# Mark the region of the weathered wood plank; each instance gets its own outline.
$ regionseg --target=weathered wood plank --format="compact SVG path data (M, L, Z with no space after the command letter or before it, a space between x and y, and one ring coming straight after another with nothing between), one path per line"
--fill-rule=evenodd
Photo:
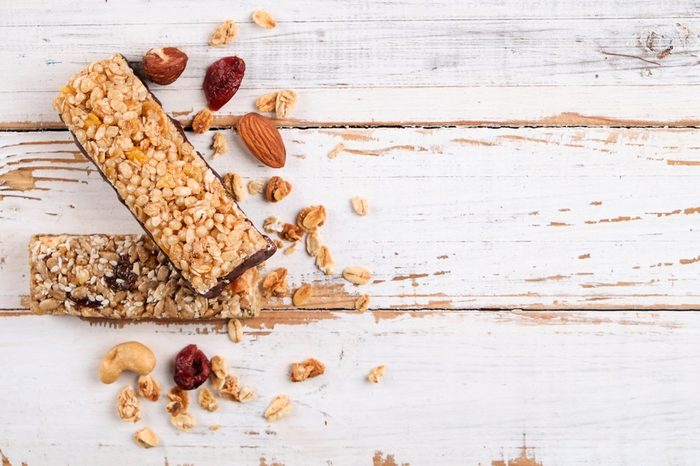
M324 130L283 130L289 153L289 164L280 173L258 165L231 139L233 154L218 159L212 164L221 174L233 169L249 178L263 179L277 173L293 182L293 194L278 205L250 197L241 204L258 225L270 214L291 222L302 206L323 203L330 214L321 234L333 252L337 264L335 276L324 277L301 248L293 256L276 255L268 265L289 267L291 284L314 283L318 294L311 307L348 309L359 294L371 294L373 308L565 308L700 308L699 245L695 230L700 208L696 196L700 165L700 133L697 129L531 128L511 129L468 128L416 129ZM7 278L0 283L0 308L19 308L27 289L26 246L31 233L137 232L141 231L92 167L80 157L66 132L6 133L0 137L0 179L3 183L0 210L4 233L0 238L0 269ZM344 267L363 264L374 273L374 283L358 288L342 280L338 274ZM370 215L360 218L351 212L350 197L361 194L369 199ZM207 154L211 135L194 136L194 144ZM326 155L341 142L346 150L333 160ZM289 298L267 303L267 307L289 307Z
M96 5L78 2L48 7L44 2L25 3L14 15L7 15L0 21L0 60L11 65L0 86L0 128L59 126L50 104L55 92L81 65L114 52L122 52L130 59L139 60L145 51L157 45L181 45L190 55L189 67L177 83L165 89L153 87L168 109L185 121L205 103L200 88L206 67L219 56L236 53L248 61L247 73L240 94L218 114L225 120L253 109L254 99L268 90L289 87L300 91L300 103L291 116L290 125L311 125L319 123L392 124L467 122L505 124L568 124L551 117L566 113L649 122L698 125L698 120L687 104L687 94L700 83L695 71L698 39L697 7L688 2L633 2L619 11L596 2L563 9L548 1L528 9L453 1L449 8L436 5L427 12L420 2L392 3L333 2L314 9L293 5L279 7L280 26L269 32L249 22L252 4L226 8L205 8L182 17L186 2L169 5L113 2ZM227 50L207 47L208 33L229 11L240 23L239 39ZM88 8L96 15L88 20L74 14L81 8ZM499 12L513 11L500 17Z
M371 464L377 452L394 455L395 464L442 464L491 465L491 461L518 457L523 433L527 433L528 455L544 466L607 464L694 464L700 454L698 418L697 377L690 368L700 360L698 313L598 312L447 312L388 318L383 313L345 314L276 312L246 324L244 343L234 346L219 327L140 324L118 328L94 326L76 319L43 317L0 317L0 365L6 375L0 394L6 402L0 412L0 448L12 464L102 464L116 460L136 464L216 464L229 463L233 457L237 464ZM208 353L225 355L234 373L258 392L258 401L244 405L221 400L219 411L211 414L195 406L191 409L199 424L191 433L176 432L168 422L163 403L142 402L143 420L135 425L118 420L114 406L117 392L134 378L124 377L109 387L99 383L95 373L104 351L123 340L138 340L152 347L158 358L155 376L169 388L169 359L185 344L196 343ZM300 384L287 382L289 362L313 356L327 363L327 374ZM295 403L291 415L275 423L266 423L261 414L272 396L286 392ZM161 437L161 447L146 451L132 443L131 434L147 424ZM387 372L379 386L365 381L369 369L378 364L386 364ZM219 432L208 431L211 424L221 424Z

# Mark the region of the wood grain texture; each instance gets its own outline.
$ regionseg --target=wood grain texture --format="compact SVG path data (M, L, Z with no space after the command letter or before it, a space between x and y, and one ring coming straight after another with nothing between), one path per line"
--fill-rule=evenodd
M397 464L438 464L491 465L491 461L518 457L523 432L534 455L542 466L605 464L693 465L699 455L697 377L687 370L700 360L700 325L696 313L600 312L447 312L382 319L383 313L314 313L305 317L294 312L285 323L276 323L278 312L246 324L243 344L233 345L218 327L139 324L118 328L95 326L76 319L41 317L0 317L0 366L14 381L0 384L0 394L6 402L0 412L0 448L14 465L107 464L109 458L133 464L156 465L207 464L264 464L304 465L326 464L341 465L370 464L377 451L394 457ZM189 433L176 432L168 422L163 402L142 401L143 420L136 425L119 421L114 409L117 392L136 378L124 376L114 385L100 385L95 373L103 353L112 345L133 338L150 346L159 360L154 375L169 388L169 359L185 344L196 343L210 355L223 354L235 374L257 391L258 400L245 406L221 399L218 413L206 413L197 406L190 408L199 425ZM287 380L290 362L314 356L327 364L326 375L294 385ZM294 411L286 418L269 424L261 415L270 399L281 392L291 396ZM146 451L138 448L131 439L133 432L149 424L161 438L161 447ZM366 381L367 372L377 364L386 364L386 375L377 386ZM211 424L221 424L219 432L208 431Z
M191 57L186 71L176 83L164 89L153 86L166 109L186 121L204 105L201 84L207 66L222 55L236 54L248 61L246 76L239 95L218 113L222 120L251 111L255 98L269 90L290 87L299 91L300 103L286 124L298 126L351 123L368 125L463 122L520 125L541 120L540 125L567 125L566 121L553 118L564 113L633 120L639 125L652 122L699 122L685 103L686 89L700 84L695 71L698 49L697 7L691 2L632 2L619 9L588 5L563 8L555 2L542 2L526 13L508 4L461 2L438 4L426 10L419 2L330 2L318 8L278 5L279 27L270 31L258 27L248 19L255 2L193 10L188 3L129 2L77 3L28 2L0 20L1 61L14 64L0 85L0 128L59 127L50 103L56 90L83 64L119 51L137 62L151 46L181 45ZM240 32L237 41L226 50L207 47L208 34L227 15L239 22ZM91 19L76 18L75 10L90 9Z
M405 308L471 309L476 308L700 308L698 273L700 252L695 232L700 206L695 195L700 174L700 131L693 129L544 128L536 129L444 128L440 129L282 130L289 157L288 165L278 173L293 183L292 195L277 205L250 196L241 205L258 226L270 214L291 223L301 207L323 203L330 214L321 234L337 261L335 276L321 275L301 247L293 256L277 254L267 267L288 266L292 287L312 282L318 291L310 307L348 309L359 294L370 293L374 309ZM80 157L66 132L4 133L0 150L0 212L4 234L0 239L1 270L8 278L0 283L0 308L20 308L27 284L26 246L31 233L132 233L141 231L89 163ZM233 153L215 160L212 166L222 174L234 169L248 179L265 179L272 173L245 153L230 131L226 133ZM344 266L364 265L373 272L372 284L355 287L338 276ZM350 199L358 194L369 200L370 215L362 218L352 213ZM194 145L208 155L211 135L193 136ZM267 302L268 309L290 307L289 298ZM336 159L328 159L327 154L341 142L346 148Z

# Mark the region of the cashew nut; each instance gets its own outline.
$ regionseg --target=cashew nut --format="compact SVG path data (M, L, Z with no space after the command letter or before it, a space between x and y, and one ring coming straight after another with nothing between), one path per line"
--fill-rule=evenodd
M152 351L148 347L138 342L132 341L122 343L115 346L106 354L99 368L99 378L103 383L108 384L115 382L123 371L130 371L138 373L140 375L146 375L150 373L156 365L156 359Z

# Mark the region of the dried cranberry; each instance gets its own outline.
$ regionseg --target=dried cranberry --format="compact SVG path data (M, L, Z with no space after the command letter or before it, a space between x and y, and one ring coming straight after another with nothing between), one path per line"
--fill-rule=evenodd
M214 111L218 110L230 100L235 94L239 88L245 72L245 63L241 58L234 56L221 58L208 67L208 69L204 80L203 87L209 108Z
M135 283L137 277L132 270L133 267L126 254L121 254L117 263L113 268L111 277L107 277L105 280L111 290L116 292L130 290Z
M190 390L197 388L205 382L209 376L210 372L210 362L204 353L194 344L189 344L177 354L175 361L175 366L174 381L181 389Z

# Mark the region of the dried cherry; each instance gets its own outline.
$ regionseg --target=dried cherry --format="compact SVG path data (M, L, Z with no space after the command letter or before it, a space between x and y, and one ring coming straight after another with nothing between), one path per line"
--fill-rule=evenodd
M209 66L204 81L203 86L208 106L212 111L217 111L231 99L240 87L245 71L245 63L243 59L235 56L230 56L219 59Z
M209 376L211 368L209 359L206 356L195 344L190 344L183 348L177 355L175 361L175 365L174 382L181 388L185 390L191 390L196 388L203 384Z

